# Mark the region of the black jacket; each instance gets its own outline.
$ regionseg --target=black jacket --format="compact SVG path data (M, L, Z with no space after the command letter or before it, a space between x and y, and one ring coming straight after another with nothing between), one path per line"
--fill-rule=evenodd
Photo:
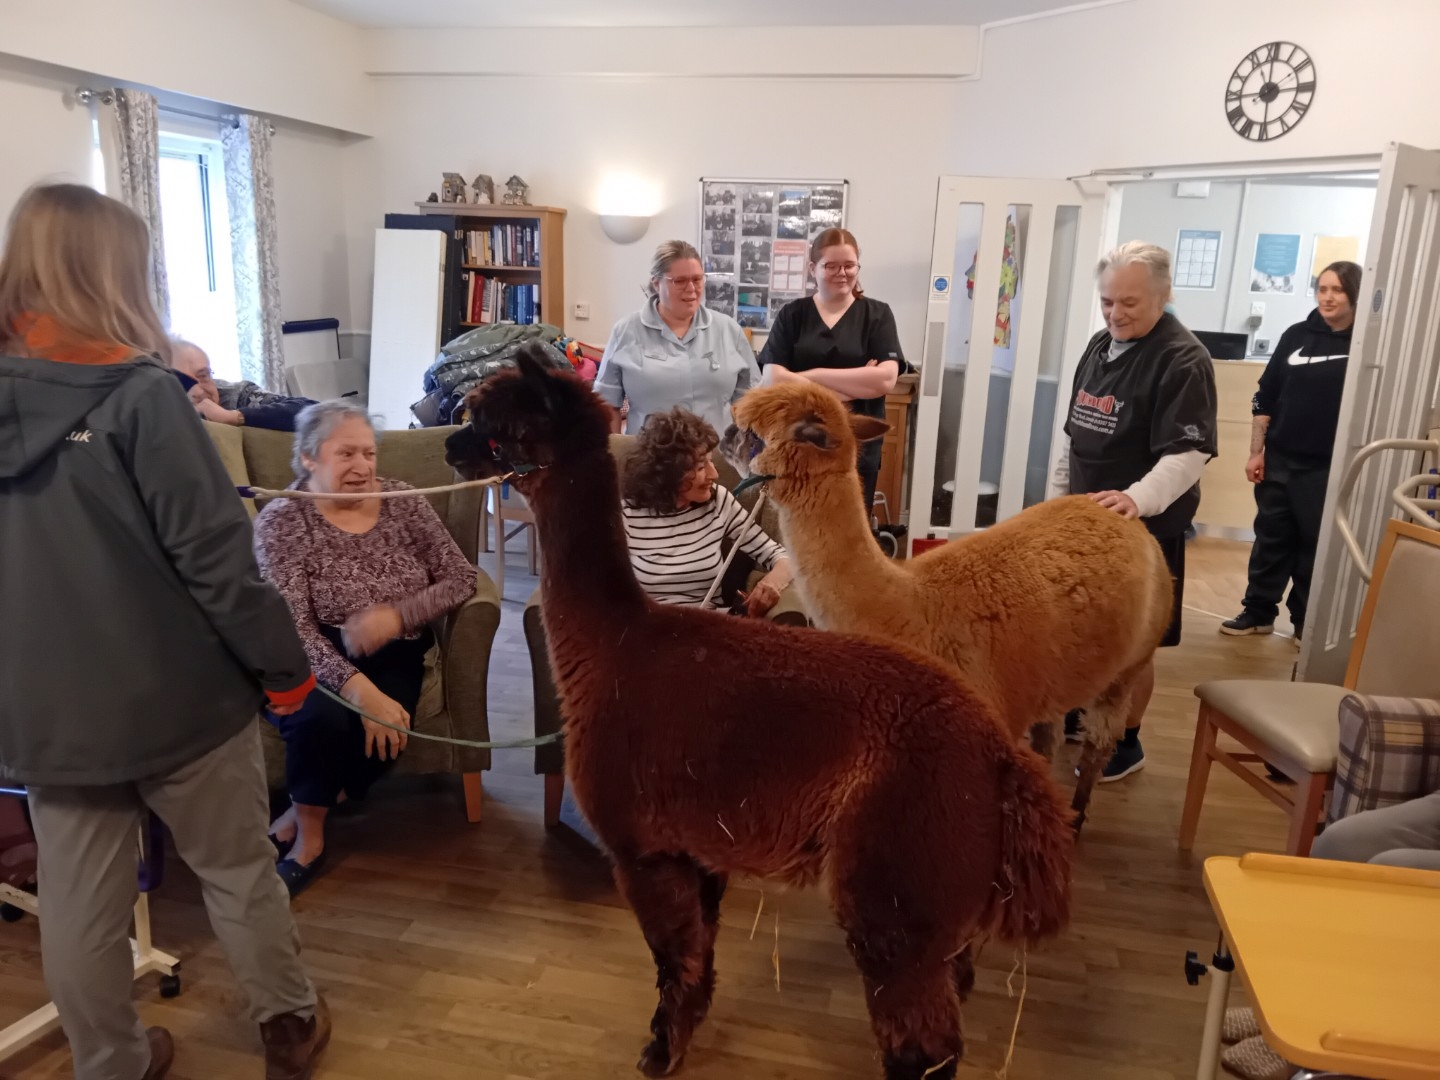
M1333 453L1353 329L1332 330L1316 308L1303 323L1294 324L1283 333L1259 381L1252 405L1254 415L1271 417L1265 446L1309 464L1328 467Z
M148 359L94 366L0 356L0 739L0 777L28 784L101 785L164 775L212 750L255 722L266 691L299 695L310 679L308 662L283 599L257 572L248 517L194 409L169 370Z

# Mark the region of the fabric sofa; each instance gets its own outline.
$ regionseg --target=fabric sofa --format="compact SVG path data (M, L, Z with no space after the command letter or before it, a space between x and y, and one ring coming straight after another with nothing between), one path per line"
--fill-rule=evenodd
M437 645L428 656L425 682L413 725L414 731L476 741L489 741L487 690L490 655L500 620L499 594L490 578L477 568L477 588L471 599L435 626ZM289 433L205 423L234 483L281 490L294 480L291 463L293 436ZM453 483L457 477L444 460L444 441L453 428L379 432L378 461L380 475L423 488ZM479 821L481 806L480 772L491 767L491 752L413 738L395 768L400 773L427 774L459 773L463 778L467 816L471 822ZM470 489L427 497L466 557L474 563L479 539L481 489ZM284 745L272 726L262 722L266 769L272 787L284 786Z

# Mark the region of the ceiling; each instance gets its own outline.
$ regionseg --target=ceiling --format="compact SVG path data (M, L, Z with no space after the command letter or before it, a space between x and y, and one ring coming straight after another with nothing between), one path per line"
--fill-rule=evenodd
M867 0L293 0L302 5L352 23L370 27L401 28L504 27L637 27L914 25L977 24L1078 6L1075 0Z

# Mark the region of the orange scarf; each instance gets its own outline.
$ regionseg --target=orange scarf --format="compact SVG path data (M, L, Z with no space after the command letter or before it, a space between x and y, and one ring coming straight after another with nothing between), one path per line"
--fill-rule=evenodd
M105 365L125 362L134 358L138 353L133 347L113 342L89 340L64 327L52 315L27 313L16 320L15 329L21 337L27 353L30 357L60 362L87 365Z

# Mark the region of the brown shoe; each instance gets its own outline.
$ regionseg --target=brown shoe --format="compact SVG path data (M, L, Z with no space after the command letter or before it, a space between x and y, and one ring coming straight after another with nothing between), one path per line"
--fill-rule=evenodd
M175 1049L173 1037L167 1029L158 1026L147 1028L146 1033L151 1055L150 1064L141 1080L161 1080L168 1072L173 1062Z
M266 1053L266 1080L310 1080L315 1064L328 1043L331 1035L331 1023L328 1007L323 998L317 998L314 1016L305 1020L293 1013L279 1015L260 1025L262 1038Z

